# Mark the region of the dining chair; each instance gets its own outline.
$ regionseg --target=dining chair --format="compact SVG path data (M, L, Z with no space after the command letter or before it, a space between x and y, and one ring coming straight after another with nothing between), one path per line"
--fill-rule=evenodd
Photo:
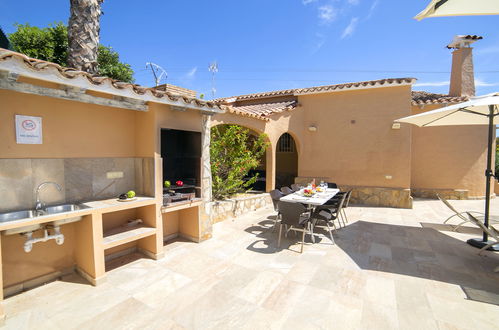
M332 206L325 205L317 206L314 211L311 215L312 223L312 231L317 227L317 223L322 221L326 223L326 227L328 230L332 243L335 244L333 236L331 227L329 225L331 222L333 229L336 230L335 219L341 227L341 223L340 220L342 209L346 199L346 195L345 193L336 206ZM342 224L345 225L345 223Z
M485 250L495 245L499 244L499 231L497 230L492 226L487 227L479 220L469 212L466 212L470 222L471 222L477 226L484 232L489 236L489 238L494 240L495 241L484 246L480 249L478 253L479 255Z
M271 197L274 209L277 213L272 230L272 232L275 228L280 218L280 214L278 206L279 200L284 196L285 196L280 190L276 189L273 190L269 192L269 193Z
M344 221L344 222L348 223L348 219L346 211L347 207L348 208L352 192L352 190L348 190L346 193L345 199L343 205L343 206L341 209L341 214Z
M283 194L288 195L293 193L294 191L290 188L286 186L282 187L280 188L282 189L280 189Z
M290 186L293 191L293 192L297 192L297 191L301 190L301 185L300 185L296 183L295 183Z
M311 215L307 212L307 208L303 205L299 203L295 203L282 201L279 201L278 205L279 211L281 215L281 221L279 225L279 232L277 248L281 247L280 246L282 233L282 226L284 225L289 227L286 231L286 235L288 231L302 232L301 247L300 253L303 253L304 239L306 233L310 234L313 241L316 242L311 229L310 216Z
M327 183L328 188L333 189L337 189L338 187L338 185L336 183L328 182Z

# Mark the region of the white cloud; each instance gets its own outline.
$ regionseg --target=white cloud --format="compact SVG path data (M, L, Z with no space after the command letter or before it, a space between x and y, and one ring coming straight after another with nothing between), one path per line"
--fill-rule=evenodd
M311 53L314 54L318 52L326 42L326 35L325 35L321 33L316 33L316 41L312 48L312 49Z
M347 37L350 37L354 33L358 23L358 17L353 17L350 22L349 24L344 30L341 36L341 39L343 39Z
M185 77L188 78L194 78L194 77L196 73L198 68L196 67L193 68L186 73Z
M360 1L361 0L347 0L347 2L351 5L358 5Z
M413 86L416 87L436 87L445 86L449 85L449 81L448 80L446 81L426 82L422 82L414 84Z
M366 19L372 18L370 17L373 15L374 11L378 5L379 4L379 0L374 0L372 3L370 8Z
M325 5L318 8L319 12L318 16L321 22L325 24L326 24L330 23L336 19L337 15L337 10L331 5Z
M478 87L483 87L498 86L499 84L499 83L488 83L484 81L479 78L475 78L475 86Z
M303 5L307 5L314 2L317 2L317 0L302 0Z

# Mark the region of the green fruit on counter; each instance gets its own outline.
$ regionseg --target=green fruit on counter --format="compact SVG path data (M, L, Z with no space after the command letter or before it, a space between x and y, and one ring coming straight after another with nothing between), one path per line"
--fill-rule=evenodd
M134 198L136 195L136 193L132 190L131 190L127 192L127 197L130 198Z
M165 188L169 188L171 186L171 182L167 180L164 182L164 184Z

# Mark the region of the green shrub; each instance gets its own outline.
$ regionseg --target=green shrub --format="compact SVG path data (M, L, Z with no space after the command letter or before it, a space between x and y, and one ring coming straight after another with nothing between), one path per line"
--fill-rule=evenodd
M34 58L55 63L65 67L67 64L67 58L68 40L67 27L61 22L52 24L45 28L41 28L27 24L15 24L17 30L8 36L11 42L14 50ZM130 65L119 61L119 54L110 47L99 44L97 61L98 65L98 74L104 76L113 78L120 81L134 83L133 73L134 73Z
M266 137L265 133L256 137L249 134L249 130L237 125L220 125L211 128L211 146L210 150L212 179L212 190L213 198L217 200L223 199L240 192L244 191L256 181L257 175L246 181L244 179L250 169L254 169L259 166L261 157L263 156L267 147Z

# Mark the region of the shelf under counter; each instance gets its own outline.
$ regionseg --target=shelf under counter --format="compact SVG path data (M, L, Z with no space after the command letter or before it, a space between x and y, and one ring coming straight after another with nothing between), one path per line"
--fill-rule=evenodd
M104 249L109 249L115 247L151 236L156 234L157 229L140 224L141 225L129 226L123 226L112 229L104 233L103 241L102 241Z

